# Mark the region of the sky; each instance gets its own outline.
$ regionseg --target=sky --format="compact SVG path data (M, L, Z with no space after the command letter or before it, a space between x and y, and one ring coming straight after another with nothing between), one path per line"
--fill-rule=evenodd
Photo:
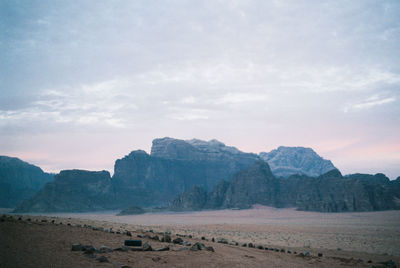
M267 152L282 145L311 147L325 159L330 159L343 174L383 172L393 180L400 175L400 1L370 0L335 1L303 0L282 1L222 0L198 1L120 1L2 0L0 4L0 155L15 156L53 172L74 168L112 171L115 160L138 148L150 152L152 139L167 136L182 139L216 139L246 152Z

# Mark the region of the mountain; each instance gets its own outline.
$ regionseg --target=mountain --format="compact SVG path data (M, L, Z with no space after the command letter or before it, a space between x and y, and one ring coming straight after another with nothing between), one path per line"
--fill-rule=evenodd
M198 209L248 208L255 204L259 204L276 207L295 207L300 210L326 212L371 211L379 210L400 209L400 189L396 180L392 182L382 174L371 175L365 174L356 174L343 177L337 169L332 170L316 178L300 175L293 175L288 178L276 178L272 173L268 164L262 161L257 161L250 167L236 173L231 181L223 187L219 186L206 196L206 202L202 201L198 203L193 202L194 197L189 202L185 200L186 193L179 195L171 204L171 209L178 210L190 210L190 205ZM214 202L216 194L221 201ZM207 204L214 204L214 206L207 206ZM201 192L198 188L195 192ZM224 193L221 189L226 189Z
M310 148L300 147L287 147L281 146L274 150L268 153L264 152L259 153L259 157L268 163L274 175L278 177L288 177L293 174L301 174L313 177L316 177L329 171L333 169L336 169L332 162L324 159L317 154L314 150Z
M114 192L112 188L110 173L107 171L66 170L65 170L54 176L54 181L47 183L33 198L23 201L13 212L79 212L112 209L116 208Z
M17 158L4 156L0 156L0 207L10 208L16 206L23 200L32 197L46 183L53 180L53 175L43 172L43 170L38 167L23 161Z
M140 206L145 207L152 206L167 205L169 201L179 193L188 191L195 186L200 186L208 192L222 180L230 181L235 172L247 167L260 158L256 154L244 153L233 147L229 147L215 140L210 141L192 140L187 141L169 138L154 139L150 155L141 150L132 151L129 155L115 161L113 178L110 178L105 175L95 176L98 181L90 179L95 174L82 171L63 171L57 175L54 183L46 186L42 191L19 207L16 211L82 211ZM86 196L90 196L90 200L86 200ZM79 203L83 204L80 209Z

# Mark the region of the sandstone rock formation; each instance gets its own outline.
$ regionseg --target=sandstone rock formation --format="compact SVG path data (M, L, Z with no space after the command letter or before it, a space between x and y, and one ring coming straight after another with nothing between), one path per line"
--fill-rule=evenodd
M263 152L258 156L268 163L274 175L278 177L288 177L293 174L306 175L312 177L316 177L325 173L335 168L331 161L324 159L318 155L315 151L310 148L298 147L289 147L281 146L277 149L273 150L269 153Z
M4 156L0 156L0 207L7 208L11 208L16 206L23 200L31 197L38 192L43 185L53 180L53 174L49 174L42 171L39 167L35 166L16 158Z
M337 169L332 170L316 178L309 177L304 175L293 175L288 178L276 178L272 173L267 163L261 161L257 161L250 167L235 174L231 182L223 187L220 186L205 197L207 200L206 204L213 204L213 206L204 205L202 209L241 208L248 208L255 204L259 204L276 207L294 207L300 210L328 212L369 211L395 209L400 209L400 190L397 186L397 181L391 182L387 177L382 174L371 175L365 174L356 174L343 177ZM183 193L174 200L180 199L180 203L188 210L193 202L184 203ZM221 202L211 202L215 197L215 192L218 192L218 198L224 200ZM195 205L197 210L201 209L202 202ZM179 209L175 203L174 209ZM226 189L225 193L220 189Z
M116 208L115 195L112 187L110 175L108 171L96 171L74 170L65 170L54 176L54 181L46 184L35 196L30 199L23 201L15 210L15 212L77 212L101 210L108 209L112 209Z

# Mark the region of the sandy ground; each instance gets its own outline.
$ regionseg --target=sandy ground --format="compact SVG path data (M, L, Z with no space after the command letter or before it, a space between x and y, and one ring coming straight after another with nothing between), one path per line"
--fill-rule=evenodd
M195 252L189 250L177 251L183 246L171 245L171 250L166 252L114 252L105 254L111 262L101 265L142 267L166 266L171 267L249 267L336 267L340 266L363 267L371 267L367 261L371 260L373 265L392 259L399 264L400 258L400 211L331 214L327 213L301 212L290 209L277 209L258 206L250 210L231 210L182 213L163 213L128 216L115 216L115 212L35 215L22 215L20 220L18 215L13 215L13 220L7 220L0 223L0 259L2 267L76 267L100 265L95 259L87 258L80 252L71 252L70 248L73 243L91 244L97 247L104 245L111 247L120 247L127 236L121 234L127 230L131 231L133 235L142 234L151 229L155 232L171 232L174 238L174 234L192 235L193 239L184 238L192 242L201 241L214 247L215 253L205 251ZM284 253L210 242L212 237L216 238L225 237L229 242L252 243L270 248L286 249ZM120 234L97 231L82 227L86 225L100 227ZM311 256L303 258L293 254L295 252L309 252ZM154 248L165 246L165 243L149 241ZM203 236L209 241L199 240ZM323 253L323 257L317 257L319 253ZM48 222L40 222L45 218Z

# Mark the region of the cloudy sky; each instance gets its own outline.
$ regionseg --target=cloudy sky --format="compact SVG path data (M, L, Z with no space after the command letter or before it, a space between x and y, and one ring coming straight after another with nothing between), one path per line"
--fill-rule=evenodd
M286 1L217 0L203 1L24 1L6 0L0 2L0 154L14 156L38 165L47 171L75 168L112 170L114 161L135 149L150 150L152 139L159 137L216 139L247 152L269 151L281 145L311 147L325 158L330 159L344 174L358 172L370 173L383 172L393 179L400 175L400 1L363 0L341 1L300 0Z

